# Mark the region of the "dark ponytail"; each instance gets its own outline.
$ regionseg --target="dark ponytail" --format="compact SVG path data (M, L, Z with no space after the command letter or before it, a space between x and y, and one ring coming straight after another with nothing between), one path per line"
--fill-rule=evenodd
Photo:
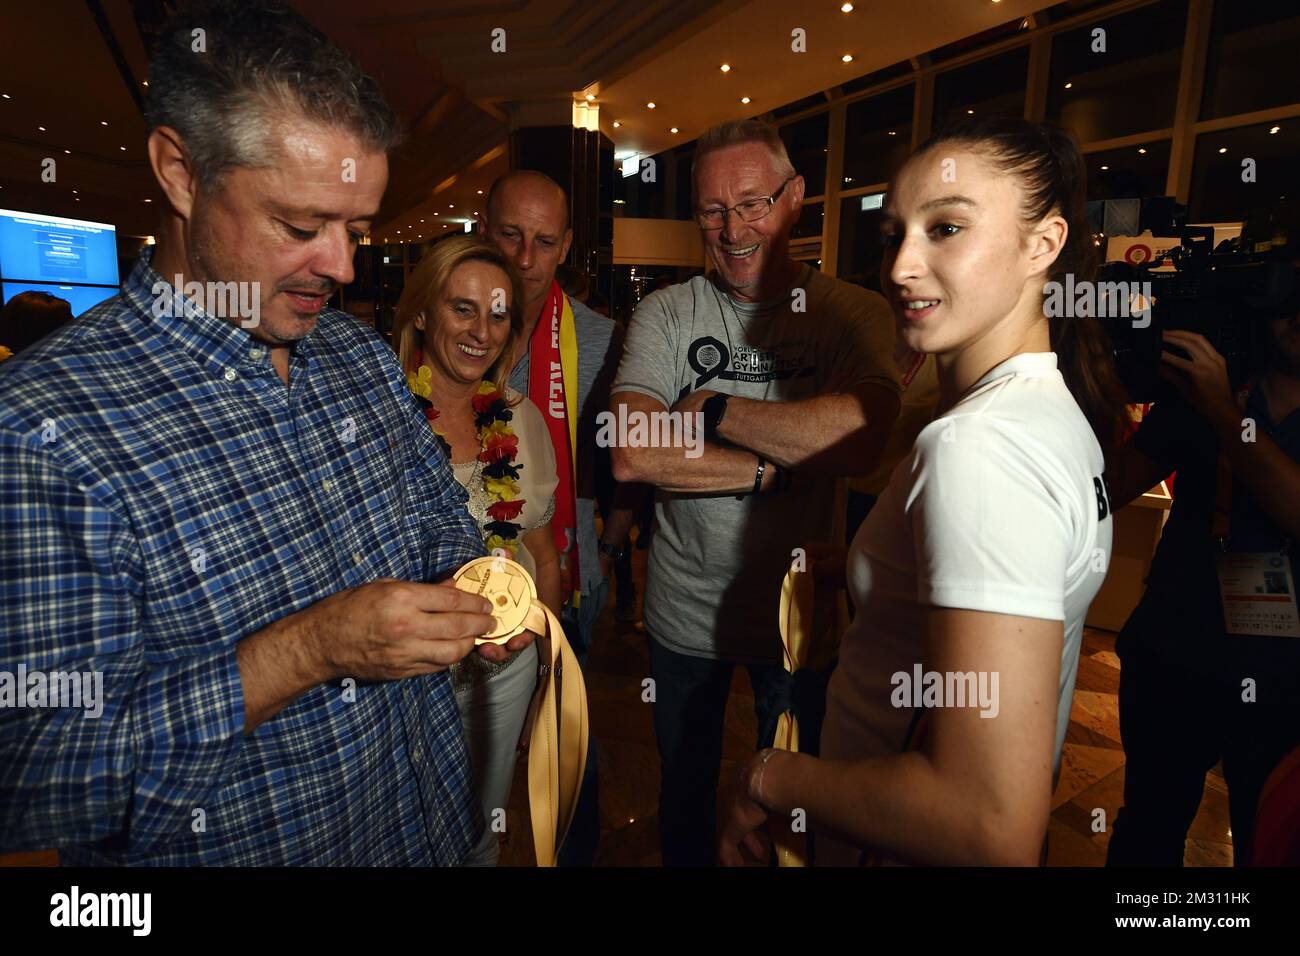
M995 117L965 121L941 130L923 144L920 153L942 144L961 145L982 152L999 169L1018 178L1025 199L1020 213L1024 222L1034 225L1055 212L1068 222L1068 237L1046 279L1064 284L1067 273L1074 276L1075 284L1095 281L1100 258L1092 237L1086 207L1086 170L1073 138L1057 126L1009 117ZM1125 393L1116 373L1110 336L1098 320L1069 316L1049 318L1050 340L1066 383L1104 449L1113 448L1129 425Z

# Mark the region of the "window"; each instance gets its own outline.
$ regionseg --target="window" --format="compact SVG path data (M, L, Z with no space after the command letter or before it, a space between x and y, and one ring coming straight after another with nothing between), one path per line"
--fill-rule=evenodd
M880 232L883 209L879 205L881 194L843 198L841 205L838 251L838 276L846 281L880 291L879 275L883 249Z
M1162 0L1158 3L1056 35L1053 39L1046 118L1071 129L1082 144L1168 127L1173 124L1186 16L1186 0Z
M1296 49L1300 49L1300 8L1294 0L1252 0L1248 4L1235 0L1219 0L1215 4L1201 109L1201 119L1209 119L1275 107L1300 101L1300 71L1295 62Z
M850 104L846 111L845 151L841 189L846 190L888 181L907 159L911 150L913 105L916 86L910 85Z
M827 149L829 134L829 114L825 112L779 128L780 134L785 144L795 170L804 177L806 185L805 196L815 196L824 194L826 186Z
M825 211L825 202L818 201L814 203L804 203L799 218L792 229L791 236L792 240L811 238L818 238L822 236Z
M883 69L863 75L840 85L841 92L846 95L861 91L897 78L910 74L912 70L910 61L904 60Z
M984 59L970 65L938 74L935 84L933 129L937 130L965 119L1001 115L1023 117L1027 84L1029 47L1022 47L1000 55Z
M1262 214L1264 219L1284 202L1294 205L1300 192L1300 118L1197 136L1189 203L1189 222L1243 221ZM1254 182L1243 180L1252 173Z
M1171 148L1169 139L1137 146L1086 154L1084 160L1087 170L1087 199L1096 200L1131 198L1146 198L1165 195Z
M778 119L826 104L827 100L823 93L817 92L801 99L778 107L772 111L772 119Z
M997 26L967 37L931 51L930 60L934 63L940 63L977 50L1013 36L1029 28L1023 18L1018 17Z

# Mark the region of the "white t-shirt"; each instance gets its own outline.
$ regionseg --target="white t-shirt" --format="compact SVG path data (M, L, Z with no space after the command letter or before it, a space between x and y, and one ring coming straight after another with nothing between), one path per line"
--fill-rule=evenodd
M847 576L857 615L842 640L838 666L830 683L820 754L831 760L887 755L904 749L915 708L893 705L900 685L892 675L924 673L924 616L927 606L968 609L1064 622L1055 746L1057 767L1069 718L1085 615L1104 578L1111 551L1112 525L1103 483L1103 455L1091 429L1057 369L1055 353L1018 354L990 370L959 403L923 429L855 537L848 556Z

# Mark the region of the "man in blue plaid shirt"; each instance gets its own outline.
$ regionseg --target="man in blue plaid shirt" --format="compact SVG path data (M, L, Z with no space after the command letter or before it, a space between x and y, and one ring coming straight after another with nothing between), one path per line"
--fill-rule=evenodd
M456 864L482 831L446 669L492 627L488 603L437 581L484 550L458 486L388 347L369 329L324 302L353 276L354 245L378 213L397 124L375 83L291 9L228 1L202 8L171 26L151 66L148 155L167 207L155 255L146 249L118 294L0 368L0 672L102 674L102 713L32 704L0 708L0 851L57 847L65 864ZM479 651L496 660L527 638Z

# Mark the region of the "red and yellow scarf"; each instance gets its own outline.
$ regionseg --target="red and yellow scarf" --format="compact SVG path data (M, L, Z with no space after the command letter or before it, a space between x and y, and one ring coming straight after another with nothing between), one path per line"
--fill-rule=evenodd
M576 432L578 411L570 406L578 401L576 328L571 304L558 283L554 281L529 344L528 396L542 412L555 450L558 482L552 528L562 567L569 572L561 578L568 582L561 599L567 602L572 592L576 607L581 587L577 542L576 461Z

